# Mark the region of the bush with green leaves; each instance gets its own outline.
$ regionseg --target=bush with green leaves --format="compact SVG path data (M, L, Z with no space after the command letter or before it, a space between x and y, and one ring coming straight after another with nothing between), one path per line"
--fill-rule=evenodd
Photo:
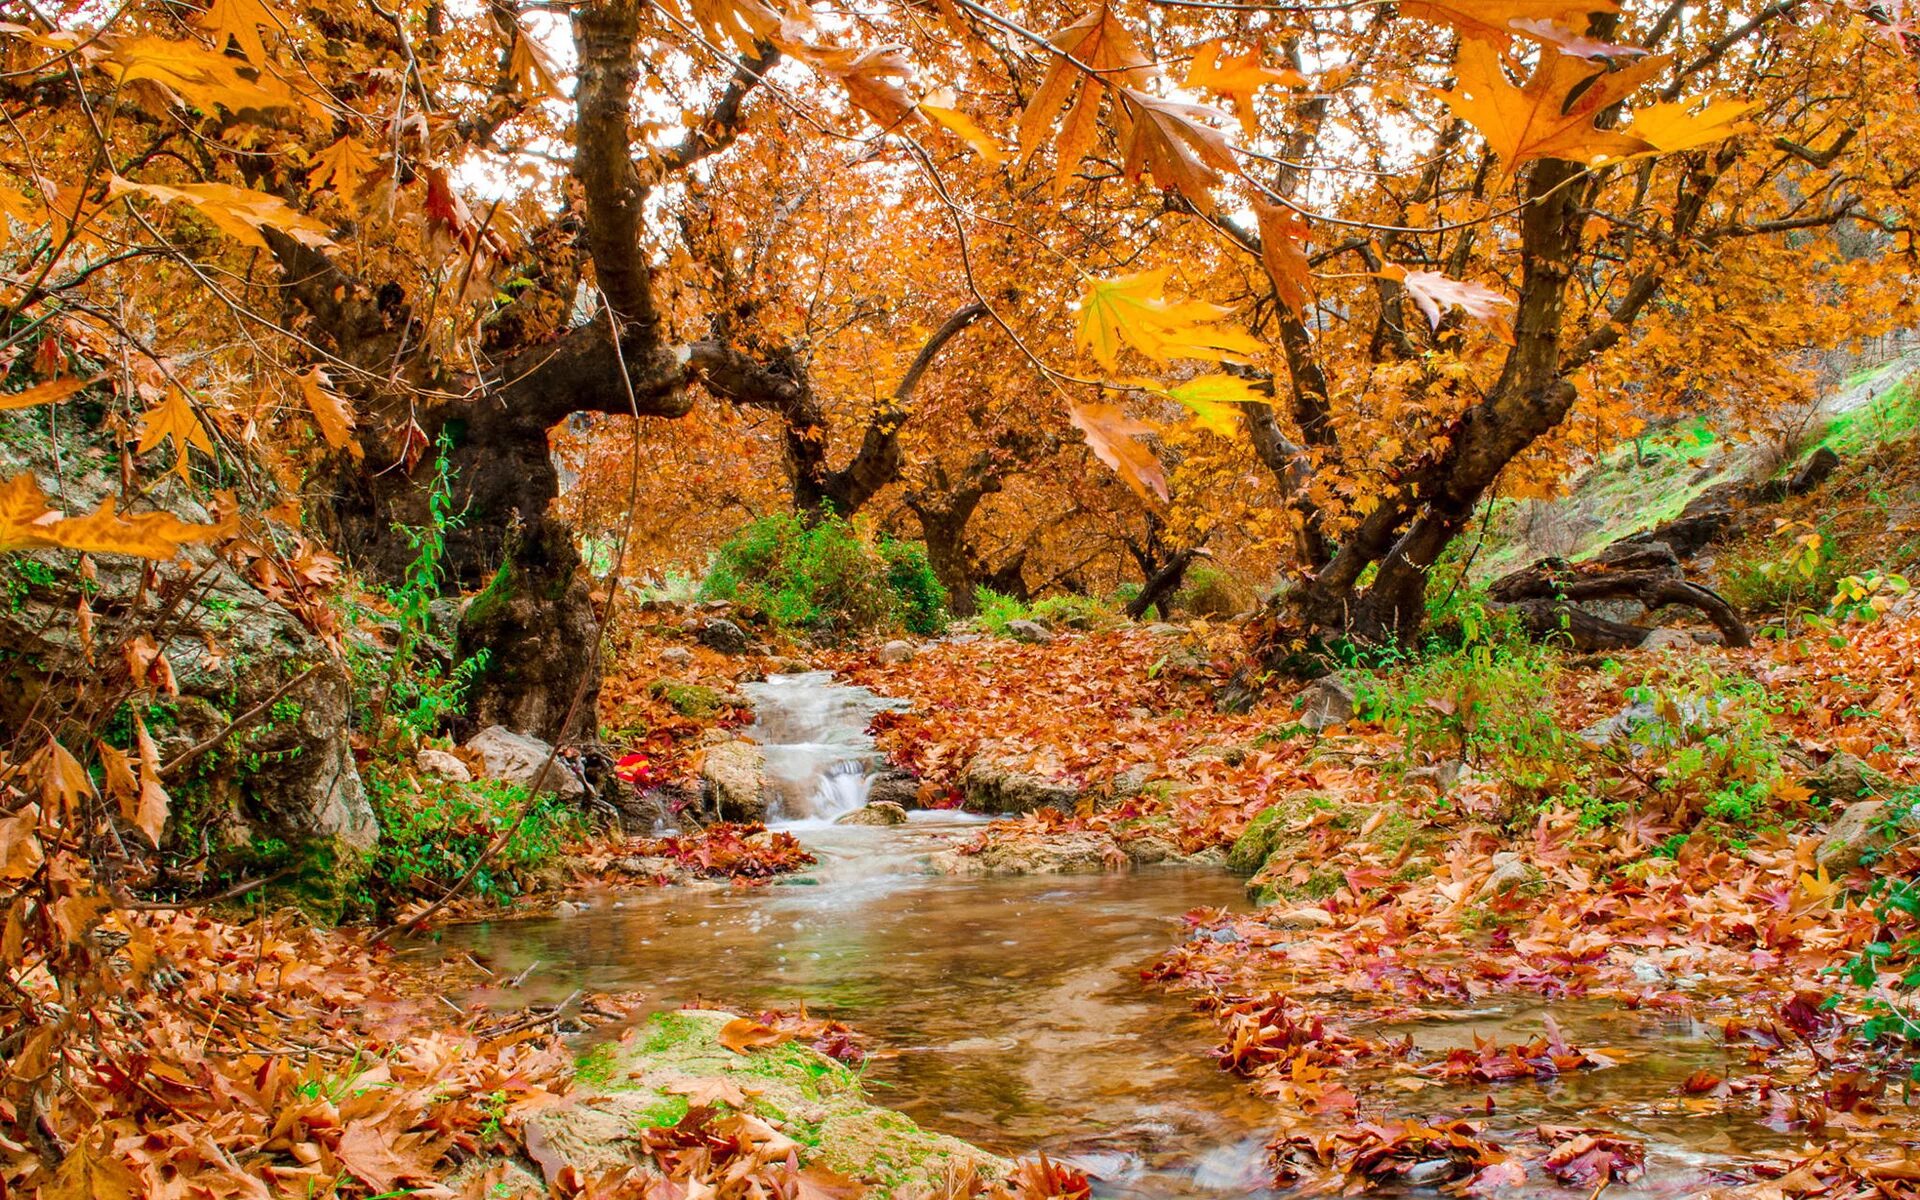
M931 569L922 546L874 534L864 523L826 515L810 523L791 513L782 513L760 518L740 530L722 546L700 591L703 599L725 599L762 614L781 626L835 637L900 627L924 635L938 632L945 622L945 593Z
M366 783L381 828L363 901L371 909L413 896L438 895L464 875L503 831L513 830L505 843L473 877L470 892L483 900L498 901L520 894L528 877L548 866L570 839L582 832L580 812L554 795L545 793L529 802L522 787L493 781L459 782L415 775L401 768L375 764L368 769Z

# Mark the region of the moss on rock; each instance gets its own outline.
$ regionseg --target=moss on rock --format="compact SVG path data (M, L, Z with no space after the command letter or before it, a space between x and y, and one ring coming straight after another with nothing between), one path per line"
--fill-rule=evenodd
M736 1088L750 1111L805 1147L802 1158L872 1185L883 1196L935 1190L951 1172L970 1168L984 1178L1002 1178L1010 1164L965 1142L924 1130L904 1114L871 1104L851 1069L803 1045L791 1041L741 1055L722 1046L718 1035L734 1014L699 1009L656 1014L623 1041L598 1046L579 1060L573 1101L530 1118L529 1136L589 1173L642 1161L641 1137L647 1129L676 1123L690 1109L689 1090L704 1095Z

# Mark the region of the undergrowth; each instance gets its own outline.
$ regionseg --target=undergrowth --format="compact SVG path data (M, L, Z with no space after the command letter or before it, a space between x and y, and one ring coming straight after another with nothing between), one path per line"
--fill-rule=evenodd
M874 533L865 523L826 516L808 524L792 513L779 513L760 518L740 530L722 546L700 590L701 598L729 600L760 613L782 627L837 637L899 627L925 636L937 633L946 621L946 593L933 573L922 545Z

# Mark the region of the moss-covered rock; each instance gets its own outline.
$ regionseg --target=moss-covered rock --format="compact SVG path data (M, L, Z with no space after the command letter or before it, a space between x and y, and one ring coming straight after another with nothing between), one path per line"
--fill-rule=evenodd
M684 683L664 678L653 682L649 689L654 695L663 699L681 716L697 719L710 717L726 709L730 703L730 697L717 689L701 685Z
M724 1047L718 1037L734 1014L699 1009L657 1014L624 1041L600 1045L580 1060L572 1102L542 1112L529 1119L528 1142L573 1164L589 1175L643 1161L642 1136L647 1129L674 1124L689 1112L689 1092L705 1099L730 1092L744 1099L746 1109L801 1145L802 1160L870 1184L883 1196L935 1190L950 1173L970 1168L984 1178L1002 1178L1010 1164L965 1142L924 1130L904 1114L871 1104L852 1070L795 1041L739 1054Z

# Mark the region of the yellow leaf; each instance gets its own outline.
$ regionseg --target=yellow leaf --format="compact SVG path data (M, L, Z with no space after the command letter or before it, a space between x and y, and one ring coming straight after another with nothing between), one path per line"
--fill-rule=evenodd
M963 141L989 163L1006 162L1007 155L1000 145L969 116L958 108L954 92L951 88L941 88L929 94L920 101L918 107L920 111Z
M1224 373L1210 373L1184 382L1165 390L1164 394L1192 411L1198 425L1220 436L1231 438L1239 432L1242 413L1239 404L1267 402L1271 397L1256 390L1250 381Z
M343 136L330 146L314 156L308 179L309 186L316 189L330 187L341 197L357 197L368 180L380 174L378 159L350 136Z
M513 32L513 43L509 53L509 73L518 92L536 99L557 98L563 96L557 80L557 73L550 55L516 22Z
M1259 131L1253 101L1258 88L1265 86L1306 87L1308 80L1296 70L1271 68L1261 65L1261 52L1257 47L1238 57L1226 57L1222 39L1207 43L1197 50L1184 80L1184 86L1210 91L1230 99L1243 130L1251 137Z
M70 518L48 508L47 499L30 472L24 472L0 484L0 552L41 548L63 548L86 552L111 553L161 560L172 558L182 544L205 540L218 534L219 526L190 524L164 512L121 516L110 497L93 513Z
M352 435L357 422L351 406L346 398L331 390L330 380L318 365L298 377L303 397L326 444L334 450L344 449L357 461L364 457L363 449Z
M0 247L7 245L11 236L8 217L28 228L34 228L46 222L47 214L44 207L13 187L0 182Z
M215 48L224 52L230 36L248 60L256 65L264 65L267 61L267 53L260 34L260 28L279 29L284 27L284 22L271 8L260 0L214 0L200 18L200 23L214 38Z
M268 245L258 231L261 227L271 227L308 246L321 247L333 244L325 224L293 208L277 196L221 183L186 184L175 186L135 182L116 175L109 179L109 196L118 196L137 191L163 201L186 203L223 232L245 244L265 249Z
M96 794L87 772L75 757L57 740L49 739L39 758L39 782L43 809L62 814L64 822L70 826L80 803Z
M145 454L157 448L165 441L171 439L176 453L176 469L182 480L190 480L188 448L197 448L211 456L215 453L212 443L185 395L176 389L170 389L167 400L141 417L136 453Z
M1759 107L1758 103L1729 100L1709 101L1705 96L1676 102L1656 104L1634 111L1628 132L1650 144L1656 153L1665 154L1707 145L1746 131L1747 127L1739 120Z
M243 63L224 54L210 51L193 41L175 41L145 35L117 42L97 65L122 84L144 80L152 82L192 106L209 109L218 106L234 111L288 107L295 103L295 95L279 78L263 72L254 80L239 73Z
M1473 124L1500 159L1507 178L1524 162L1549 158L1592 164L1645 152L1649 145L1639 136L1595 128L1594 119L1667 65L1666 57L1652 58L1619 70L1604 71L1585 61L1559 54L1542 54L1523 88L1513 85L1506 77L1499 51L1483 40L1463 43L1456 64L1456 90L1441 95L1456 115Z
M1061 177L1069 176L1092 142L1092 131L1102 95L1109 86L1143 86L1149 75L1147 58L1141 54L1129 30L1105 5L1058 31L1048 39L1057 53L1022 115L1018 131L1019 161L1025 162L1035 154L1053 128L1061 109L1082 89L1057 143L1056 188ZM1096 74L1086 77L1083 66Z
M0 411L10 411L63 401L84 388L89 381L70 378L49 381L29 387L20 392L0 395Z
M1150 492L1164 501L1170 497L1165 475L1151 449L1138 440L1138 435L1154 432L1153 427L1128 417L1118 406L1102 403L1068 406L1071 423L1081 431L1089 447L1098 458L1116 472L1144 500Z
M1157 361L1179 358L1219 361L1260 353L1263 345L1247 334L1212 324L1231 311L1200 301L1172 302L1162 296L1168 270L1164 268L1105 280L1088 280L1083 293L1076 342L1109 370L1116 368L1120 350L1127 345Z

